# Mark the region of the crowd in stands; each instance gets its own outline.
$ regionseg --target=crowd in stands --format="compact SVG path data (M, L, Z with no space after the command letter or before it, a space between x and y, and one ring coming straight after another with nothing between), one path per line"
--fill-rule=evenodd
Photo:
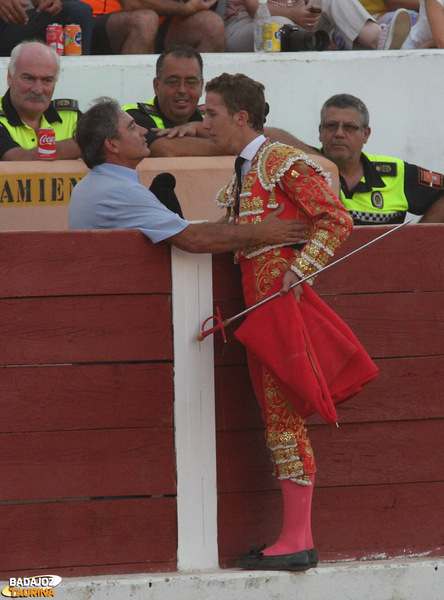
M319 128L321 149L309 146L286 131L266 126L263 133L270 142L279 142L295 148L309 155L308 160L334 175L329 185L350 212L356 224L398 223L404 219L408 211L420 216L423 222L444 222L444 176L396 158L366 154L362 149L371 134L368 111L361 100L347 94L341 94L328 100L322 109ZM198 104L203 90L203 58L196 49L187 45L175 45L161 53L156 63L156 75L153 81L154 97L149 100L123 106L122 110L130 128L136 128L143 140L138 145L143 147L144 156L203 156L232 154L232 145L215 144L209 127L205 125L209 109ZM79 146L73 138L79 118L77 103L73 100L52 100L61 61L51 47L37 41L26 41L14 48L8 67L8 89L0 101L0 160L33 160L37 158L37 133L40 128L53 128L55 135L56 157L60 159L75 159L81 155Z
M187 44L201 52L253 52L254 17L259 0L0 0L0 56L9 56L13 48L22 41L32 39L45 39L47 25L57 22L63 25L74 23L81 25L83 54L134 54L159 53L175 44ZM272 20L282 25L298 26L300 34L326 31L330 37L329 50L356 49L444 48L444 0L267 0Z

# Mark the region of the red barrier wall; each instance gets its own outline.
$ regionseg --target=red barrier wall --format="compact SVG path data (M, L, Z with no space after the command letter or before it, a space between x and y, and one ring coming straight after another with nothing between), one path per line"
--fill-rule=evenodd
M170 254L168 245L151 245L139 231L59 233L54 232L0 233L0 363L1 424L0 445L0 573L4 578L51 570L61 575L175 570L177 541L175 457L174 453Z
M177 539L176 494L173 417L173 348L171 324L170 252L167 245L152 245L136 231L106 231L98 232L0 232L0 571L1 579L55 571L60 576L176 570ZM443 439L443 278L440 263L444 225L417 225L403 229L317 278L316 289L353 329L380 367L381 375L358 397L339 407L340 429L334 429L313 418L309 429L319 468L314 495L313 524L316 545L322 560L440 553L442 543ZM248 379L244 352L229 329L225 347L216 335L216 378L220 565L227 566L254 541L271 543L280 529L280 496L263 439L263 426ZM213 258L215 301L225 318L242 309L240 278L229 254ZM356 229L340 253L348 252L382 232L386 227Z

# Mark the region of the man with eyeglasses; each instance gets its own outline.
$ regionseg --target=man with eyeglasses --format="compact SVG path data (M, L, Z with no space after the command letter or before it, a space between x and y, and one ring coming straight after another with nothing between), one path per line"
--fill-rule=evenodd
M363 145L368 141L371 132L368 109L360 99L348 94L338 94L327 100L321 110L321 120L319 131L323 154L338 166L341 185L341 200L349 211L356 225L398 224L404 221L407 212L422 216L421 223L435 223L444 221L444 175L423 168L393 157L372 155L362 152Z
M204 107L198 103L203 90L203 62L200 53L192 47L185 45L175 45L164 51L159 57L156 64L156 76L153 81L155 97L148 101L135 104L128 104L122 107L135 119L136 123L148 130L146 137L152 156L200 156L231 155L231 149L216 146L202 126ZM284 131L274 128L265 128L265 134L270 140L289 144L308 153L316 152L309 146ZM335 167L325 160L324 166L328 171ZM333 172L333 179L337 176Z
M203 122L203 106L198 106L203 87L203 64L201 54L192 47L185 45L174 45L163 52L159 57L156 64L156 76L153 81L155 97L146 102L140 102L135 105L126 105L121 108L126 111L134 118L137 124L148 130L146 137L152 156L189 156L218 154L214 145L206 135L184 139L180 138L170 139L158 136L158 131L172 128L190 122Z

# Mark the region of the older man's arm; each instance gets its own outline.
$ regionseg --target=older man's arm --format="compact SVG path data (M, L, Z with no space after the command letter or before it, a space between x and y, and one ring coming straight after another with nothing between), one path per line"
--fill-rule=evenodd
M274 244L285 244L300 243L305 237L307 233L307 225L293 219L282 219L278 217L284 208L281 206L266 217L259 223L239 226L216 223L204 223L190 224L179 233L170 237L166 241L190 253L220 253L253 246L263 243Z

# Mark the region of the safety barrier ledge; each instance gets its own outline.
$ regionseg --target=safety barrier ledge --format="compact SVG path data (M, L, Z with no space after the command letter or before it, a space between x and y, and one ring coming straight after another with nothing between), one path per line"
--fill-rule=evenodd
M166 574L64 579L54 590L54 596L60 600L83 600L87 599L102 600L119 600L125 598L152 600L225 600L242 598L242 600L260 600L268 598L278 598L282 600L379 600L441 600L444 583L444 558L384 560L323 564L304 573L276 572L260 572L233 570L223 570ZM1 583L2 590L6 583Z

